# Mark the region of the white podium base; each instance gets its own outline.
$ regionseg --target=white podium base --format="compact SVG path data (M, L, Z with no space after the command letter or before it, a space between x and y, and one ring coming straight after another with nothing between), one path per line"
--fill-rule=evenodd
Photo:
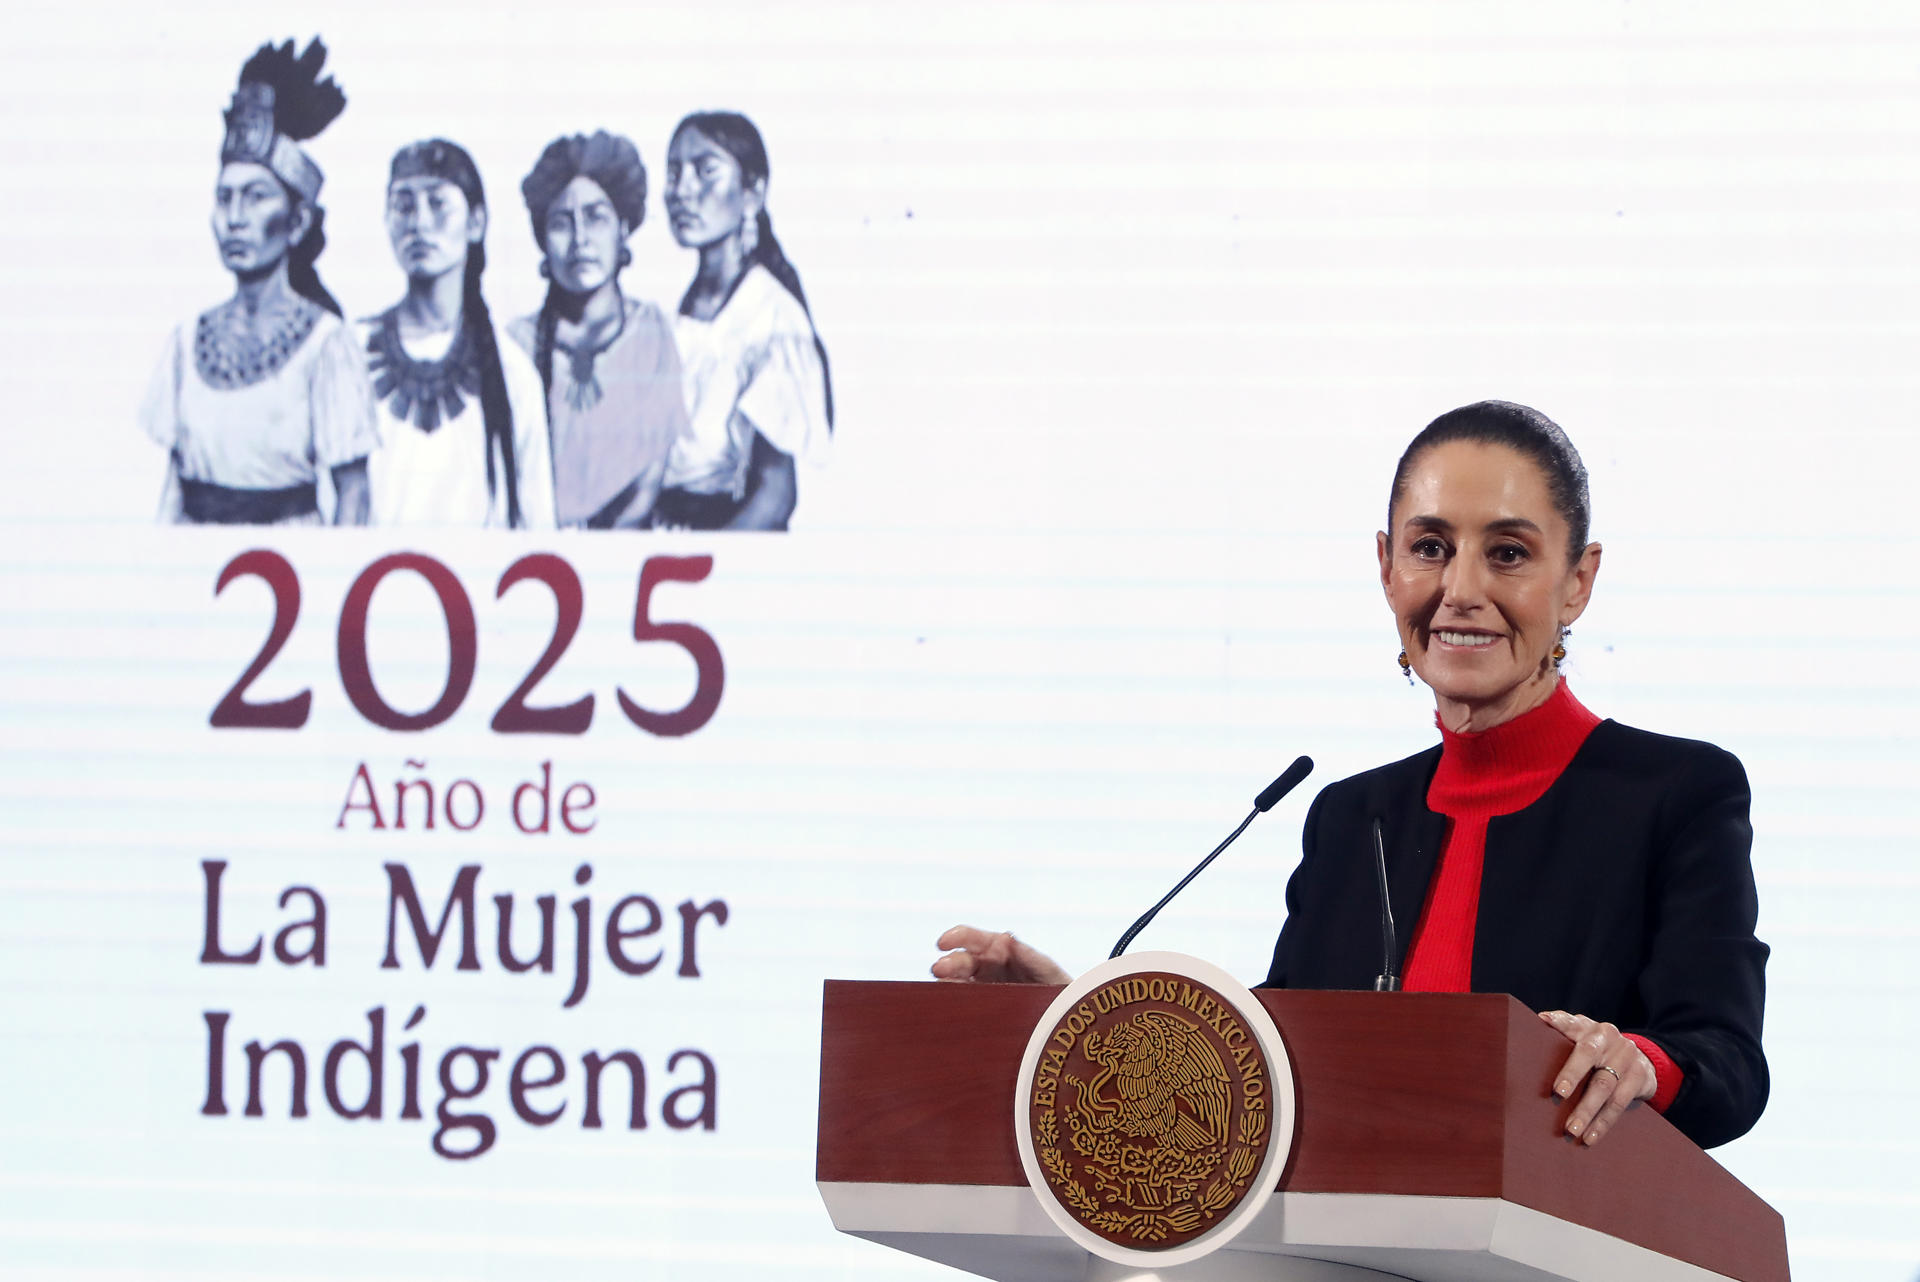
M1182 1266L1147 1270L1099 1259L1061 1235L1027 1187L829 1183L818 1185L836 1229L1001 1282L1355 1282L1383 1278L1447 1282L1726 1282L1721 1275L1502 1199L1307 1193L1278 1193L1226 1247Z

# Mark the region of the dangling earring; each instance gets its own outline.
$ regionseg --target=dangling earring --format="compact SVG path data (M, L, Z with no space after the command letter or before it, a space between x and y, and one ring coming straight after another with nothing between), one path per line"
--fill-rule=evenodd
M623 245L620 251L619 258L619 267L623 269L631 265L633 258L630 248Z
M543 257L538 266L538 273L544 279L550 278L550 268L547 260Z
M758 217L743 219L739 235L739 241L743 258L751 257L758 248Z
M1404 647L1398 653L1397 661L1410 686L1414 686L1414 679L1411 669L1410 659Z
M1561 640L1557 642L1551 653L1551 658L1556 671L1558 671L1567 655L1564 639L1571 635L1571 629L1563 626L1560 631Z

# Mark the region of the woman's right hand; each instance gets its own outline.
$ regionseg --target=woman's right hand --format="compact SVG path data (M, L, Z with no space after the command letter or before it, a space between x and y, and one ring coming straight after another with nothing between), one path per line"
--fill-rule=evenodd
M1073 978L1049 957L1016 939L1011 932L989 932L965 925L957 925L944 932L936 942L940 949L949 950L932 964L931 973L938 980L961 982L1027 983L1066 985Z

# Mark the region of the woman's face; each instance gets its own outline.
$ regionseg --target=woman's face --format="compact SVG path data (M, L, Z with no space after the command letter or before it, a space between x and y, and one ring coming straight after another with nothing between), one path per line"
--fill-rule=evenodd
M583 174L573 178L549 207L544 220L543 238L549 277L559 287L574 294L588 294L602 287L617 274L625 239L631 230L617 213L607 193L593 179Z
M1454 440L1425 450L1412 464L1405 489L1393 503L1392 529L1377 536L1381 581L1414 670L1434 691L1444 725L1456 730L1488 728L1535 706L1551 692L1555 677L1551 654L1562 630L1585 610L1599 562L1601 546L1591 543L1571 566L1568 561L1569 526L1552 503L1545 476L1531 459L1505 446Z
M469 246L482 240L485 229L485 209L471 207L461 189L451 182L428 174L397 179L388 188L386 227L396 259L410 278L436 277L464 269Z
M695 128L685 128L674 136L668 152L665 205L675 239L683 247L704 247L737 232L747 219L757 217L764 204L765 180L745 183L740 166L731 155Z
M254 163L236 162L224 164L218 177L211 223L223 265L238 275L251 276L270 271L285 259L292 246L305 234L310 220L306 210L267 167Z

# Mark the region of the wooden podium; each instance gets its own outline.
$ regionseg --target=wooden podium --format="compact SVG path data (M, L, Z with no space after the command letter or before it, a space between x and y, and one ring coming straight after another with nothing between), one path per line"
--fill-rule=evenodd
M1788 1282L1783 1218L1649 1108L1634 1108L1592 1149L1567 1139L1560 1129L1572 1104L1551 1098L1552 1080L1568 1044L1510 996L1257 991L1288 1045L1299 1115L1293 1148L1275 1194L1245 1230L1212 1255L1171 1269L1144 1270L1099 1259L1060 1233L1027 1186L1012 1123L1018 1068L1029 1034L1060 989L1042 986L828 981L825 987L816 1179L834 1224L844 1232L1005 1282L1049 1282L1056 1279L1300 1279L1316 1282L1388 1276L1438 1282L1681 1282Z

